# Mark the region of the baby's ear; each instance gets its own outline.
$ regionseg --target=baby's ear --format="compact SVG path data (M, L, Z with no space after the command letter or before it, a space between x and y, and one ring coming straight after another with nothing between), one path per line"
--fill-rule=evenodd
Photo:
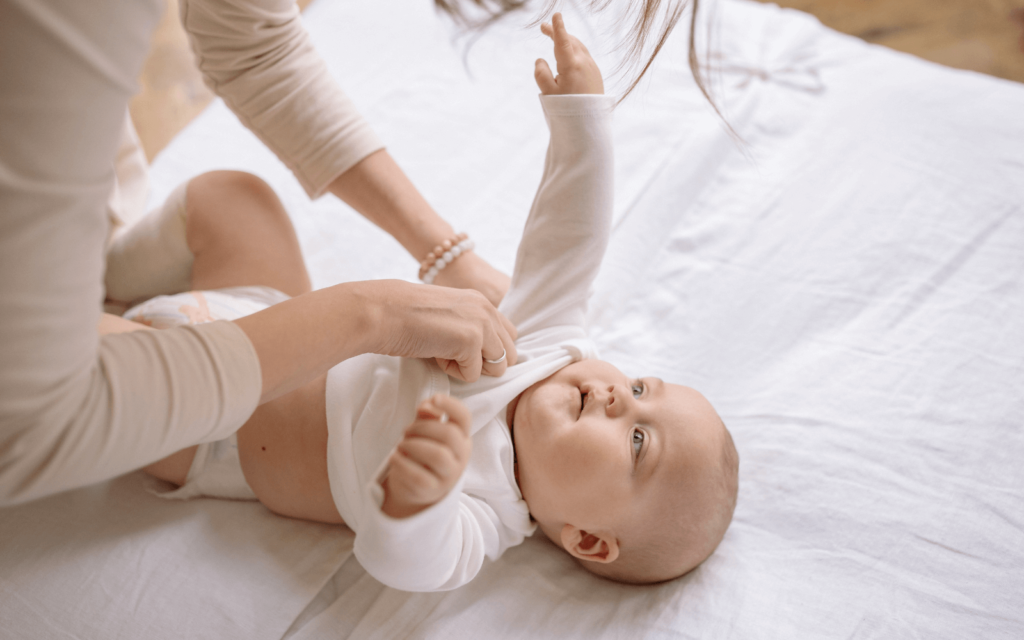
M561 541L564 549L578 559L603 563L610 563L617 559L619 554L619 545L615 536L606 531L587 531L566 523L561 532Z

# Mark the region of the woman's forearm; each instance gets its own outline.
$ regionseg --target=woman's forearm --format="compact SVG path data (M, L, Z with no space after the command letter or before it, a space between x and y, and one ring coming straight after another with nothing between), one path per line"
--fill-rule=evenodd
M329 187L330 191L372 222L394 237L418 261L437 245L454 235L454 230L429 204L386 150L382 149L372 153L333 181Z
M371 290L375 285L388 286L374 281L343 284L302 295L235 321L251 341L259 359L263 384L260 400L261 404L296 389L340 362L354 356L375 351L381 322L380 291L375 296Z
M415 261L421 260L434 248L454 236L454 230L427 202L385 149L370 154L331 183L330 190L362 215L393 236L409 253ZM445 268L433 282L441 286L479 290L494 306L499 304L508 289L509 277L496 270L475 252L468 252ZM410 274L416 273L416 261L409 264Z

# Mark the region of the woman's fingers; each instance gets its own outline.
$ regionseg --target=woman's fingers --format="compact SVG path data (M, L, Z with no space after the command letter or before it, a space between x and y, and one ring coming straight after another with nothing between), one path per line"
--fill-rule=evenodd
M503 323L496 329L495 334L499 340L486 345L482 353L482 373L489 376L498 377L504 374L507 368L515 364L517 360L517 353L514 342L515 330L507 319L501 316Z
M513 366L517 360L517 351L515 345L515 338L517 334L515 328L505 316L499 313L499 322L495 328L493 336L497 337L499 341L491 341L485 347L482 353L483 366L482 373L491 376L498 377L504 374L508 367Z
M481 371L482 375L487 375L493 377L499 377L503 375L507 369L508 365L507 358L507 351L503 350L502 353L494 354L498 357L492 358L485 353L483 356L483 361Z
M435 358L439 367L448 374L463 381L472 382L478 379L482 371L485 352L492 359L500 357L503 349L515 358L514 329L503 315L478 291L388 281L377 286L386 301L383 306L386 311L377 326L377 333L383 340L373 348L373 353L416 358ZM497 370L489 368L487 374L498 374Z
M466 343L467 348L454 359L437 358L438 364L448 375L467 382L474 382L483 374L496 377L503 375L507 368L517 361L517 353L514 341L515 329L504 316L495 310L495 320L482 336L478 347L474 350ZM511 326L512 333L508 332ZM504 360L501 359L504 352ZM496 362L486 362L491 360Z
M480 356L458 359L435 358L438 365L448 376L467 382L476 382L481 374L483 362Z

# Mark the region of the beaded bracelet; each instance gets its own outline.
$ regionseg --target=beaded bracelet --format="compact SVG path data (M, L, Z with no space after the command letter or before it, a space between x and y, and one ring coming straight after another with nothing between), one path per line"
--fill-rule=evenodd
M425 284L432 284L437 274L461 255L473 249L475 245L466 233L459 233L451 239L445 241L429 252L421 264L419 271L419 277Z

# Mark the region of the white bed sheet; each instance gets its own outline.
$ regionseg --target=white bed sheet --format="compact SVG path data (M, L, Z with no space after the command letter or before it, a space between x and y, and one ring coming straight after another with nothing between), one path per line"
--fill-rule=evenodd
M382 587L357 566L348 531L273 517L257 505L205 500L173 505L147 496L141 474L0 512L0 626L14 637L464 638L497 637L562 638L1024 638L1024 203L1024 86L939 67L831 32L806 15L739 0L716 4L712 43L716 93L745 146L732 142L688 78L682 30L672 38L648 81L616 113L617 183L615 233L593 297L592 329L606 358L635 374L656 375L700 388L719 407L741 453L741 493L734 523L714 557L684 579L654 587L626 587L595 579L540 538L513 549L465 588L445 594L406 594ZM532 79L532 61L550 50L545 40L506 24L493 29L470 51L468 77L447 25L424 1L316 0L304 19L340 81L426 196L457 228L469 230L483 255L507 271L539 176L547 136ZM172 143L153 166L154 203L185 178L228 166L258 173L275 187L293 216L316 287L368 277L414 278L415 265L396 243L331 197L311 204L282 165L217 102ZM599 25L584 26L571 10L566 18L610 69Z

